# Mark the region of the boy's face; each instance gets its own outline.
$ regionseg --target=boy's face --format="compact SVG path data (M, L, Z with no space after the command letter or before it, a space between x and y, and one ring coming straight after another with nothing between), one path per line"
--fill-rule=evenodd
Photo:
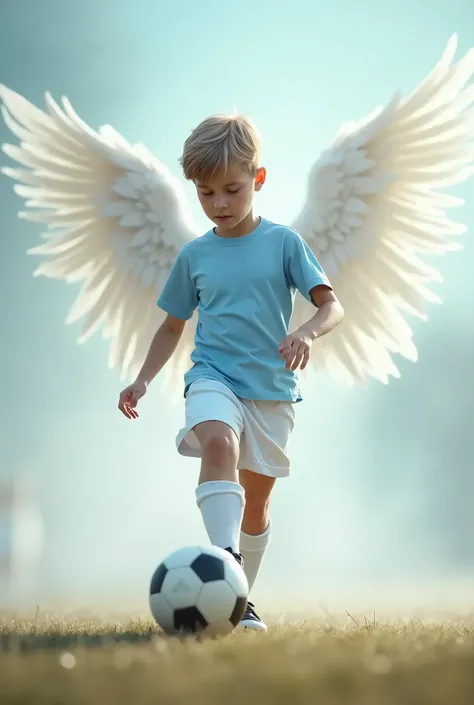
M196 186L199 200L207 217L218 226L220 232L231 231L251 212L255 192L260 190L264 184L266 173L262 166L254 177L237 165L228 168L226 172L219 173L212 181L206 182L196 181Z

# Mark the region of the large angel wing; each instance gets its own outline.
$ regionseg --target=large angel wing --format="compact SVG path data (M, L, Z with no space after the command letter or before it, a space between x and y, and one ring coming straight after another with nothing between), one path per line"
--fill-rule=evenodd
M19 216L47 225L46 242L28 251L33 254L47 257L36 270L35 274L74 282L83 280L82 288L67 318L68 324L85 317L80 342L84 342L101 326L105 339L110 338L109 366L119 368L122 378L134 376L143 362L152 337L164 315L156 306L156 300L165 282L178 251L197 235L181 183L142 145L131 145L109 125L95 132L77 116L67 99L62 98L62 110L47 92L45 96L47 112L41 111L20 95L0 85L0 96L5 123L21 142L20 147L3 144L3 152L27 169L3 168L3 172L17 182L15 192L26 201L27 210ZM189 356L192 349L196 318L186 328L178 349L167 367L163 381L176 383L190 363Z
M440 300L429 288L430 282L441 281L439 273L421 260L420 256L443 254L461 247L454 238L467 229L448 220L445 209L461 204L462 200L442 192L445 188L465 181L474 171L474 119L469 110L474 103L474 85L468 85L474 74L474 50L470 50L458 63L453 63L458 38L453 34L439 63L409 97L402 99L398 93L384 109L379 109L358 123L343 125L332 146L322 154L311 169L306 201L293 226L308 243L326 271L345 310L345 319L334 331L319 340L311 362L316 367L322 367L348 384L362 382L371 376L386 384L391 376L400 377L391 355L399 354L411 360L418 358L411 330L403 315L407 313L424 318L426 303ZM292 325L298 326L314 314L311 304L298 295Z

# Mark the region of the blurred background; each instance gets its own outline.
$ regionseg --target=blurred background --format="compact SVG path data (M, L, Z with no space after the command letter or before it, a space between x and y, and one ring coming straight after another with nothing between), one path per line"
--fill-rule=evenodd
M269 0L236 3L147 0L3 1L0 10L0 80L40 106L46 89L57 99L66 94L79 115L94 128L108 122L132 141L142 141L177 174L182 143L194 126L209 113L240 110L255 119L263 136L268 182L257 203L261 214L289 224L303 201L307 172L320 150L330 143L342 121L357 119L389 100L395 90L411 91L439 59L452 32L459 32L459 54L470 48L474 34L474 8L469 0L433 0L429 5L410 2L292 0L279 6ZM5 176L0 181L0 358L3 392L0 432L0 530L1 604L24 607L97 607L146 609L149 576L164 555L178 546L207 540L193 499L199 461L178 457L173 440L183 420L183 405L172 406L157 382L142 402L140 421L129 424L116 409L122 382L107 366L107 344L98 334L83 347L76 344L81 324L66 327L63 323L80 287L31 276L37 262L25 252L39 240L41 228L16 219L23 205ZM321 607L404 603L418 607L436 603L453 608L469 602L474 584L474 411L474 181L454 190L467 204L451 214L469 227L464 250L436 263L446 280L437 290L445 303L428 308L429 324L413 320L419 363L400 362L401 378L385 387L372 382L363 390L340 389L324 376L307 382L292 443L293 477L278 482L273 501L274 536L254 597L283 612L304 604ZM209 227L186 183L196 219L205 231ZM1 121L0 142L17 142Z

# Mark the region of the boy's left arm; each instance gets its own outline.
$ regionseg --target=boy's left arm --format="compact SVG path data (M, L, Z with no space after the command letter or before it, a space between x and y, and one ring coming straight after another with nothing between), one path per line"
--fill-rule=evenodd
M314 316L293 333L287 336L282 342L279 349L282 359L286 361L286 368L294 371L299 368L303 370L308 365L312 344L316 339L328 333L333 329L343 320L344 314L343 307L330 287L325 285L319 285L312 288L309 292L312 300L318 309Z

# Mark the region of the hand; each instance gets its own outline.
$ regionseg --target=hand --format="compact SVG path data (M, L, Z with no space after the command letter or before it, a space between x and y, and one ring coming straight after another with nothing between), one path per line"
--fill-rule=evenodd
M147 384L143 381L135 381L121 392L118 407L120 410L127 418L132 419L138 418L138 414L135 409L138 402L146 393L147 389Z
M307 335L300 331L296 331L295 333L287 336L280 345L279 349L282 359L287 361L285 367L293 371L300 367L301 370L304 370L309 360L312 343L312 339Z

